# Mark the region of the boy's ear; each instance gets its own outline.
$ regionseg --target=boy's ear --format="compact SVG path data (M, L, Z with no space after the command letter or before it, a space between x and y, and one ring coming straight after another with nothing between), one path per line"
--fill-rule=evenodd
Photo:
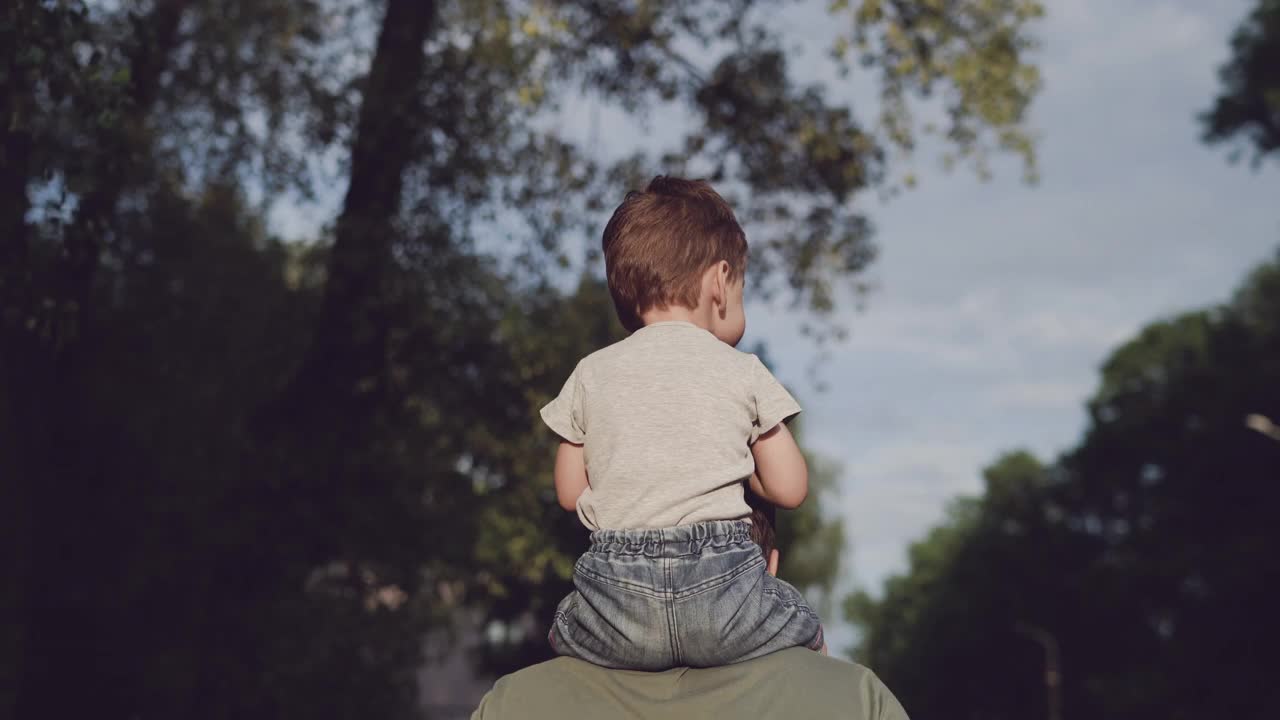
M712 275L712 300L722 306L727 305L729 280L731 269L727 261L721 260L709 269Z
M707 268L703 276L703 284L704 292L713 305L724 305L727 300L727 284L722 277L721 264L727 263L717 263Z

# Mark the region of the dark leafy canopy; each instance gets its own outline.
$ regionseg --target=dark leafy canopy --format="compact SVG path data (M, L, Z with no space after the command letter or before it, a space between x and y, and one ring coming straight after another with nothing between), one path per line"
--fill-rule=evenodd
M926 718L1270 718L1280 698L1273 679L1280 668L1270 640L1280 635L1270 594L1280 580L1280 542L1269 510L1280 498L1280 442L1267 421L1280 415L1280 254L1253 272L1229 304L1151 324L1107 359L1081 444L1047 467L1026 453L1007 454L987 469L983 496L954 501L946 521L911 548L909 571L888 581L880 598L859 592L846 599L845 611L865 632L857 654L891 684L915 717ZM1208 141L1241 138L1253 145L1258 160L1280 147L1277 71L1280 67L1280 3L1262 0L1233 38L1233 57L1222 70L1223 93L1204 119Z
M860 592L845 600L846 615L862 626L863 640L854 656L884 677L914 717L1011 718L1043 717L1042 651L1017 634L1017 623L1060 628L1055 612L1060 603L1068 607L1073 598L1060 596L1062 589L1073 587L1071 569L1058 559L1068 556L1070 538L1056 534L1039 507L1049 479L1045 468L1030 455L1015 452L1000 459L985 472L986 492L982 498L963 498L951 503L947 521L909 549L910 572L889 579L879 600Z
M1025 454L1007 455L988 470L983 497L958 501L948 521L912 548L910 572L890 580L881 599L855 595L846 608L866 631L860 657L881 672L916 717L1026 718L1046 716L1045 650L1024 632L1030 627L1047 633L1060 646L1064 716L1104 718L1270 718L1280 697L1272 680L1279 665L1268 641L1280 632L1269 593L1280 579L1280 544L1270 509L1279 499L1280 442L1245 427L1246 415L1280 416L1280 258L1254 272L1230 304L1152 324L1112 354L1103 369L1101 386L1089 405L1090 423L1081 444L1047 469Z
M1257 5L1236 31L1231 41L1231 57L1219 72L1222 89L1212 108L1203 115L1206 139L1215 142L1237 139L1252 147L1255 162L1280 149L1280 0L1258 0Z
M856 209L860 192L896 184L894 166L915 133L908 99L941 92L957 154L978 159L991 147L1031 156L1022 116L1036 85L1026 27L1040 9L1028 1L836 4L849 41L886 89L883 112L856 115L820 88L797 86L773 21L795 5L749 2L543 2L363 0L16 0L0 16L0 486L6 567L17 581L1 583L0 706L16 716L412 717L423 633L466 608L504 628L532 627L485 648L497 667L545 654L537 639L584 537L551 499L549 440L535 415L581 355L619 336L599 280L588 274L573 293L559 287L580 231L594 237L602 213L626 189L661 170L711 175L734 195L751 225L761 289L780 287L821 316L872 257L868 222ZM560 131L571 97L588 96L640 117L651 106L688 115L689 131L668 157L640 155L606 166ZM783 567L798 584L830 589L840 532L813 505L782 527L795 552ZM347 189L333 226L306 244L286 244L266 231L266 211L280 198L317 196L330 185Z

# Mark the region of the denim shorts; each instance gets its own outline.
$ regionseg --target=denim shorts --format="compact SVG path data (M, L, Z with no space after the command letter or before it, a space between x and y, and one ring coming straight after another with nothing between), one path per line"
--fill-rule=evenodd
M559 604L548 639L558 654L577 657L605 667L660 671L674 667L708 667L737 663L797 645L821 650L824 637L820 621L793 586L768 574L760 547L751 540L748 521L714 521L669 528L592 532L590 549L574 564L574 590Z

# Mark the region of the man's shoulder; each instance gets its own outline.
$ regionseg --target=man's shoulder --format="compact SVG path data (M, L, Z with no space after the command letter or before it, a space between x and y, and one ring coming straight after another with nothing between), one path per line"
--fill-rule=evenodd
M707 677L734 677L750 675L763 671L775 673L784 668L789 672L815 674L826 677L835 676L847 682L850 678L875 677L874 673L863 665L829 657L797 646L756 659L730 665L708 668L677 668L660 672L621 670L602 667L576 658L559 657L527 667L500 678L495 686L520 687L526 685L556 684L577 678L590 677L606 678L615 683L629 683L653 680L667 675L687 682L690 678Z
M651 707L666 717L700 717L709 712L758 710L757 716L764 717L798 713L802 716L824 716L829 709L835 716L860 720L907 720L901 706L876 675L864 666L819 655L806 649L794 648L750 661L722 667L697 669L679 668L659 673L611 670L570 658L558 658L529 667L499 679L472 718L497 718L578 715L607 717L626 706L632 709Z
M580 682L580 675L585 672L589 674L594 666L581 660L561 657L527 667L499 678L483 699L471 719L537 718L545 714L551 718L550 708L558 706L568 709L583 706L582 702L573 696L582 691L575 686Z
M586 672L590 672L597 667L581 660L565 657L558 657L516 671L500 678L495 682L494 689L519 690L529 686L542 688L549 684L555 684L571 681L574 676Z

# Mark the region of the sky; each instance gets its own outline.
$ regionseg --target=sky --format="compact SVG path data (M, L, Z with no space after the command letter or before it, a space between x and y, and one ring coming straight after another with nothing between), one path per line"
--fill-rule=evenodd
M1046 461L1075 444L1085 424L1084 404L1097 384L1099 366L1111 350L1153 319L1227 300L1246 272L1280 248L1280 205L1274 198L1280 171L1228 163L1226 150L1202 145L1196 114L1209 106L1217 90L1216 68L1227 58L1228 36L1254 3L1248 0L1047 0L1048 14L1036 33L1044 46L1037 56L1046 86L1033 105L1031 124L1039 136L1040 183L1026 186L1015 163L998 164L995 180L983 182L964 170L946 172L925 152L915 161L919 187L889 200L868 200L880 254L867 276L877 285L860 312L851 305L838 311L851 336L822 356L816 371L827 388L820 391L806 372L820 356L814 343L795 334L796 320L785 310L752 303L744 347L763 340L780 378L792 388L805 409L804 440L807 448L841 465L840 494L824 510L845 520L850 546L843 559L842 588L876 591L887 576L905 570L907 547L941 520L949 499L982 490L981 469L1009 449L1027 448ZM812 2L779 21L795 45L821 46L834 30L824 2ZM610 133L608 114L594 117L589 131L595 141L655 142L677 134L682 119L657 117L642 134ZM287 236L305 232L310 219L332 213L283 206L275 213L276 228ZM814 75L857 107L867 104L866 87ZM832 648L847 646L855 634L837 618L829 618Z
M1039 32L1045 89L1033 106L1032 125L1039 135L1040 184L1025 186L1013 165L986 184L961 171L947 173L922 161L919 188L870 209L881 254L870 273L877 286L863 312L845 311L852 337L831 352L818 371L830 388L819 393L803 372L816 351L796 335L785 313L749 307L749 338L767 341L780 378L796 389L805 410L805 442L810 449L842 464L841 495L833 512L844 518L851 543L844 560L843 584L876 592L887 576L905 570L907 547L940 521L949 498L982 490L981 470L1008 449L1026 448L1048 461L1078 441L1086 419L1084 404L1097 385L1099 367L1110 351L1152 320L1228 299L1249 269L1272 256L1280 242L1280 203L1274 199L1280 172L1228 163L1225 150L1200 144L1196 114L1210 105L1217 89L1216 69L1227 57L1229 34L1253 3L1242 0L1052 0ZM822 17L815 13L811 26L799 21L794 32L821 32ZM850 636L850 628L838 626L832 644Z

